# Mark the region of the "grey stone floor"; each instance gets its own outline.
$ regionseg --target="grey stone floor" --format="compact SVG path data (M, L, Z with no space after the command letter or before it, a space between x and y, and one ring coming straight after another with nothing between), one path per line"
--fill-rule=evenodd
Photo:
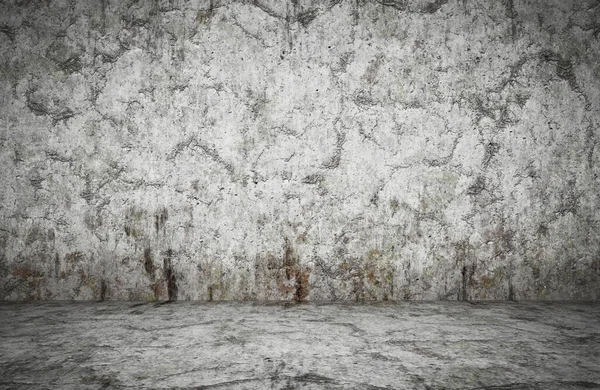
M0 389L78 389L133 388L184 389L198 388L233 389L447 389L600 389L600 303L505 303L427 302L358 304L220 303L179 302L167 304L104 302L100 303L0 303Z

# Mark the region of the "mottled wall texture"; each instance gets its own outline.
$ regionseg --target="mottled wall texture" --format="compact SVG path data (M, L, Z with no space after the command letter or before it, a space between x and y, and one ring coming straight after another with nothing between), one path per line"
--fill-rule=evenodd
M4 1L0 5L0 299L259 300L361 300L600 299L600 1L587 0L246 0L60 0Z

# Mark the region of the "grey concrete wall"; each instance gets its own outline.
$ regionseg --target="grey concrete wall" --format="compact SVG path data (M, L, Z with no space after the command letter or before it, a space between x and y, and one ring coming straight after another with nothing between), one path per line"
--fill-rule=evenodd
M600 299L600 1L347 0L59 1L42 1L3 1L0 6L0 299L301 299Z

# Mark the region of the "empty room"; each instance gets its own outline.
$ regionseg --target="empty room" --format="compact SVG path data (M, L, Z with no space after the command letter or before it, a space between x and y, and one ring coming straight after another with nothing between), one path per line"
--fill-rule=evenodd
M600 389L600 0L0 0L0 389L270 389L561 390Z

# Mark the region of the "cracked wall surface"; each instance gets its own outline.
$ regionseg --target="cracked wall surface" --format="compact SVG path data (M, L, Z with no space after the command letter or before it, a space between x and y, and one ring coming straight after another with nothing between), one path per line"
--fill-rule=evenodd
M600 299L600 1L361 0L13 1L0 4L0 299L282 300L561 299Z

